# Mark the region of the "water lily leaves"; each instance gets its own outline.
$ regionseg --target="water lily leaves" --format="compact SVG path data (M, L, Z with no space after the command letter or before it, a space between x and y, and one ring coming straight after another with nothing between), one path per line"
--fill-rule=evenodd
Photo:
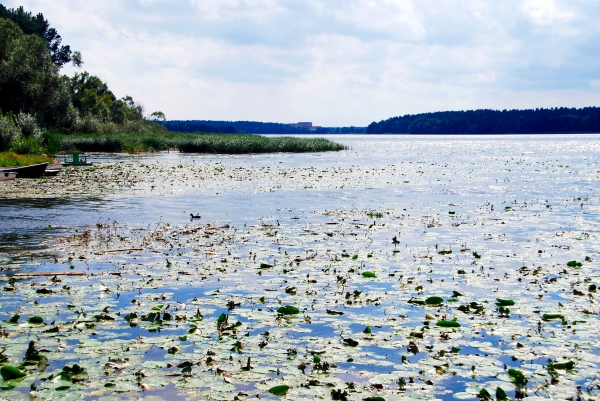
M273 265L265 263L261 263L260 265L260 269L266 269L274 267Z
M286 385L278 385L280 386L275 386L271 388L267 391L270 391L268 392L276 396L283 396L287 394L290 389L290 387Z
M355 340L350 338L345 338L343 339L344 345L351 347L355 347L359 345L358 341Z
M447 328L452 328L461 327L460 323L456 321L456 318L452 319L454 320L441 320L436 323L436 326Z
M43 322L43 318L39 316L31 316L28 320L29 323L36 324L42 324Z
M567 262L567 266L572 267L582 267L582 263L575 260L570 260L572 261Z
M61 379L74 382L81 381L88 376L87 370L77 364L72 365L74 366L65 366L60 374Z
M509 398L506 393L501 387L497 387L496 392L496 399L499 401L509 400Z
M363 398L363 401L385 401L385 398L378 396L369 396L371 397L367 397Z
M27 374L19 369L15 367L8 365L0 367L0 374L5 381L10 380L21 378L27 376Z
M219 328L219 329L227 324L229 315L223 313L218 317L217 322L217 328Z
M576 365L574 361L567 361L569 362L565 362L549 363L547 367L548 369L549 370L572 370L575 366Z
M371 326L367 325L365 329L364 328L363 333L367 334L371 334L372 333L372 329Z
M425 305L425 301L421 299L417 298L412 298L407 301L407 302L411 304L421 305Z
M563 314L560 314L555 313L551 314L543 314L542 316L542 320L546 321L557 320L561 320L564 322L566 322L566 320Z
M370 271L366 271L362 273L362 276L366 278L375 278L376 276L376 274L374 272Z
M352 256L352 260L357 260L358 258L358 254L356 254Z
M299 313L299 309L297 307L289 305L285 306L284 306L277 309L277 313L284 315L292 315L297 314Z
M18 314L14 314L12 317L7 320L8 323L12 323L14 324L18 323L19 319L20 319L20 315Z
M443 304L443 298L442 298L438 296L433 296L431 297L427 297L429 298L425 299L425 304L430 305L439 305Z
M490 401L492 400L491 396L488 391L484 388L482 388L477 395L480 400L486 401Z
M520 386L524 386L527 384L528 380L520 370L516 369L509 369L508 371L508 375L511 380L515 385Z
M505 306L511 306L515 305L515 304L514 300L509 299L505 299L497 298L496 300L498 305Z

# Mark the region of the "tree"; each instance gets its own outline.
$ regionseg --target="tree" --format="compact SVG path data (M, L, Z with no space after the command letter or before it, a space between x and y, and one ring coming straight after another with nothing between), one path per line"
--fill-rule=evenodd
M53 62L44 40L37 36L24 34L20 28L13 22L7 19L0 19L0 110L16 114L23 113L34 115L39 122L45 125L52 125L63 119L70 102L69 94L64 80L59 74L59 67Z
M72 60L71 56L72 52L69 45L61 45L62 39L55 29L50 27L48 21L44 19L42 12L34 16L31 12L25 12L22 6L15 9L8 9L4 6L0 4L0 18L10 19L18 25L25 34L32 34L41 37L46 43L47 48L50 53L52 61L54 64L60 67Z
M151 121L155 122L156 123L166 123L167 120L166 119L165 114L161 111L156 111L151 114Z

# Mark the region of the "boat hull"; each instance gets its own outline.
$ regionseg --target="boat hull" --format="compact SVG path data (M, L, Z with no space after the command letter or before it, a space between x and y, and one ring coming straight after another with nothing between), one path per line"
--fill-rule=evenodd
M17 178L39 178L43 176L46 169L48 163L41 163L39 164L31 165L27 166L23 166L4 168L0 169L0 173L5 172L17 172Z
M0 171L0 181L14 180L16 178L17 174L16 172L8 172Z

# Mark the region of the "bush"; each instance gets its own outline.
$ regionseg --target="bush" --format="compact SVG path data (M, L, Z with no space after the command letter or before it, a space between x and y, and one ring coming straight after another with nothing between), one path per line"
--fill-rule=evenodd
M26 138L31 138L37 140L39 140L41 136L41 131L37 124L36 120L32 115L25 113L20 113L15 119L16 125L20 128L22 136Z
M18 135L12 142L10 148L11 151L17 154L26 155L24 154L40 155L43 153L43 149L38 139L31 137L26 137L22 135Z
M0 114L0 151L4 151L9 149L14 138L15 138L21 134L21 130L14 123L10 116L5 116Z

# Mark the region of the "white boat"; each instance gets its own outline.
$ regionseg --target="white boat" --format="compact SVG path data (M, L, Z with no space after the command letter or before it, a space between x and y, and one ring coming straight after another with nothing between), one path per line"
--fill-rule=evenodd
M0 171L0 181L14 180L17 176L17 172L14 172Z

